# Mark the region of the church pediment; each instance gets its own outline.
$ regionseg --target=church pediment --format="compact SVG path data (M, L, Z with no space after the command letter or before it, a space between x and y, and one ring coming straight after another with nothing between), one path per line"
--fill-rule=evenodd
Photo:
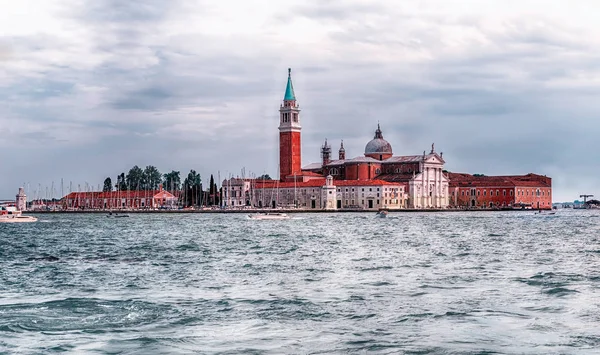
M428 155L425 160L426 163L439 164L443 164L446 162L436 153L432 154Z

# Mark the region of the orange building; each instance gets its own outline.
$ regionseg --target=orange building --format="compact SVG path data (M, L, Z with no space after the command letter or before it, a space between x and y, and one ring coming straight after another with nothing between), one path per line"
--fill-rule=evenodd
M449 190L451 207L470 208L517 208L552 209L552 198L551 177L534 174L507 176L493 176L475 175L460 173L449 173L450 185Z
M170 192L163 190L161 185L160 190L136 191L121 191L99 192L72 192L62 199L63 208L71 210L86 209L145 209L168 208L175 208L178 204L178 198Z

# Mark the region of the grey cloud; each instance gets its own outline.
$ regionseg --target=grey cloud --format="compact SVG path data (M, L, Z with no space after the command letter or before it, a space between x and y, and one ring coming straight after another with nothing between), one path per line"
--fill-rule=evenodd
M124 23L128 25L135 23L145 23L154 22L166 18L177 1L145 0L141 1L131 2L116 0L106 0L100 1L90 0L85 3L84 10L84 17L86 21L97 21L101 23Z
M198 169L204 177L221 170L221 178L242 168L259 173L277 174L278 110L285 84L287 66L292 66L296 92L302 111L304 164L319 160L319 147L327 137L336 155L340 139L344 139L348 156L362 155L364 146L372 137L378 120L396 154L419 154L434 142L446 159L450 170L491 174L516 174L532 172L552 175L557 190L567 196L577 189L591 189L599 170L584 153L587 149L580 142L594 140L600 130L594 119L599 109L595 98L600 88L591 83L566 87L547 85L551 80L571 80L579 70L598 72L597 52L585 50L567 29L532 28L517 23L513 30L481 33L493 46L472 43L459 52L446 52L439 42L445 19L421 18L423 24L399 33L388 30L385 14L377 5L344 5L340 2L304 5L285 15L288 22L298 16L319 21L335 21L343 30L329 34L336 55L329 60L315 61L309 47L290 64L282 62L281 52L288 44L260 43L260 39L238 36L226 39L200 34L170 37L168 43L152 40L161 24L174 14L180 3L146 1L137 6L108 1L91 3L78 18L94 35L95 50L112 56L95 70L81 72L69 67L54 68L53 80L32 81L26 78L4 89L20 100L4 98L2 116L16 115L35 122L78 122L79 128L98 133L101 138L80 147L57 144L43 129L23 132L25 140L45 142L43 149L33 148L19 160L29 162L17 175L7 171L18 168L9 162L0 168L9 181L1 187L0 195L12 195L23 179L48 184L63 179L101 183L103 178L126 171L133 165L156 164L161 171ZM430 54L426 61L380 60L385 52L400 49ZM72 84L97 87L100 91L90 104L77 101ZM383 15L380 27L360 24L364 14ZM466 17L448 25L480 29L478 20ZM261 48L260 54L235 52L236 45ZM27 51L44 44L38 39L27 44ZM371 56L366 48L378 49L378 56ZM176 111L193 109L181 118ZM210 116L199 113L203 108L211 112ZM84 162L73 167L73 161Z

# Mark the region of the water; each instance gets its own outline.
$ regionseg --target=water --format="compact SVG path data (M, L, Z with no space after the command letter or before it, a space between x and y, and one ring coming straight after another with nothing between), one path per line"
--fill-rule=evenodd
M41 215L38 224L0 224L0 353L150 354L154 353L289 354L368 353L393 354L539 354L598 353L600 312L600 211L559 211L555 216L536 216L534 212L412 213L391 213L387 219L374 218L374 214L301 214L288 221L256 221L237 214L147 214L115 219L100 215Z

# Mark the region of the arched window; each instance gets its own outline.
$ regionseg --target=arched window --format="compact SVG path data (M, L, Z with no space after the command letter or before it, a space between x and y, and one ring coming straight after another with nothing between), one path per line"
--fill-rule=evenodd
M378 167L375 171L376 174L380 174L381 172L381 171Z

